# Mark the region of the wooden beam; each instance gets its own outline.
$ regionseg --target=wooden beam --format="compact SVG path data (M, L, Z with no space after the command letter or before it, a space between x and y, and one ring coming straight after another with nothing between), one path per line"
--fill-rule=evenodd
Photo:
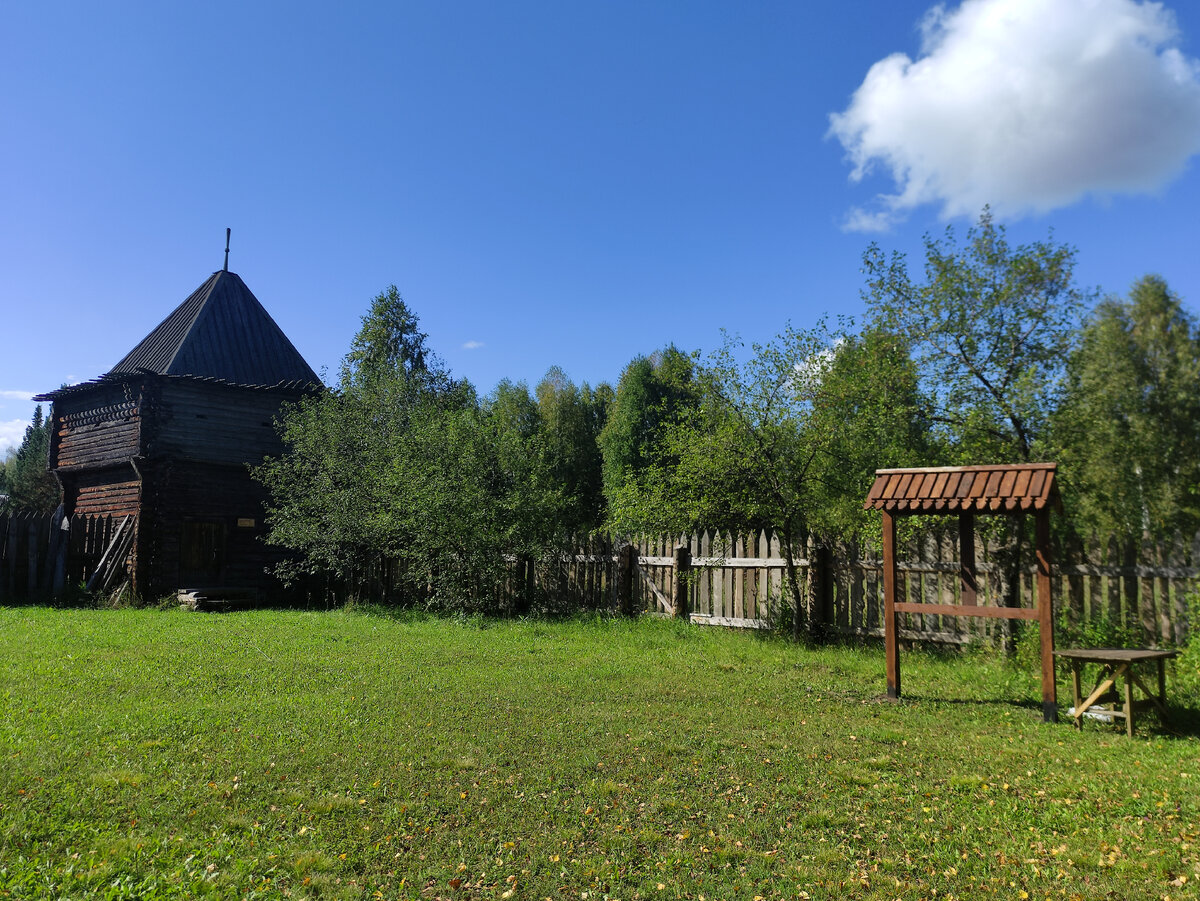
M901 681L899 660L897 607L896 602L897 580L895 543L896 535L895 520L890 512L882 511L882 522L884 566L883 570L885 602L884 618L885 622L885 647L887 682L887 697L898 700L901 695Z
M1051 587L1051 551L1049 511L1046 507L1036 512L1036 554L1037 560L1036 589L1041 651L1043 720L1048 723L1054 723L1058 721L1054 649L1054 623Z
M913 613L925 615L964 616L989 618L1039 620L1039 611L1031 608L1012 608L971 605L935 604L916 602L902 602L894 605L896 613Z

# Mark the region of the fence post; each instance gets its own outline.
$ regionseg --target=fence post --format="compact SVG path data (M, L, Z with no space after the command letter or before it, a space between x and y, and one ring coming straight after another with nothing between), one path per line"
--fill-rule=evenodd
M674 549L674 562L672 576L672 592L673 616L677 618L686 617L688 613L688 599L687 595L691 565L691 556L689 548L685 544L681 544Z
M632 616L636 615L633 600L633 579L637 558L637 550L633 544L629 543L620 548L617 555L616 587L618 608L623 615Z
M522 555L517 558L516 570L515 609L516 615L526 615L530 612L532 605L532 574L533 562L528 556Z
M834 572L831 552L828 546L817 542L816 538L811 533L806 540L806 556L809 562L806 574L809 614L809 627L815 634L819 634L832 625L843 611L834 610ZM848 596L839 599L849 622Z

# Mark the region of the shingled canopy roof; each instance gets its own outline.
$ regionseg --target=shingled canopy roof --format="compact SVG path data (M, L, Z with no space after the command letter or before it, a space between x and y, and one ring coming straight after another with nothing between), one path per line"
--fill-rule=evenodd
M319 385L319 378L239 276L229 271L217 271L210 277L115 366L107 375L112 376L138 372L217 379L230 384L267 386L290 382Z
M876 470L875 481L864 504L864 509L876 509L894 513L939 513L950 514L968 512L995 513L1041 510L1049 506L1057 509L1061 504L1055 484L1056 463L993 465Z

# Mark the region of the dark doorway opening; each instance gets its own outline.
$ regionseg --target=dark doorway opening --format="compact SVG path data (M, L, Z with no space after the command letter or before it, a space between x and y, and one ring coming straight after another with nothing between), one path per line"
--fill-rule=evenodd
M226 552L226 526L223 522L211 521L184 521L182 532L180 571L180 581L187 587L211 586L220 584L223 576Z

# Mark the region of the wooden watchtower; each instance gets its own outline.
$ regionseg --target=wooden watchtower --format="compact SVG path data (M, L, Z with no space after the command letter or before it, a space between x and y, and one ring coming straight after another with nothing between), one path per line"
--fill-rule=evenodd
M283 450L273 424L282 404L321 390L320 380L240 277L226 269L214 273L111 369L98 379L42 394L36 400L53 402L50 467L62 484L66 516L103 514L128 517L135 530L127 565L134 590L146 598L160 597L177 589L227 587L269 594L277 585L266 571L280 556L262 542L264 489L251 478L247 467Z

